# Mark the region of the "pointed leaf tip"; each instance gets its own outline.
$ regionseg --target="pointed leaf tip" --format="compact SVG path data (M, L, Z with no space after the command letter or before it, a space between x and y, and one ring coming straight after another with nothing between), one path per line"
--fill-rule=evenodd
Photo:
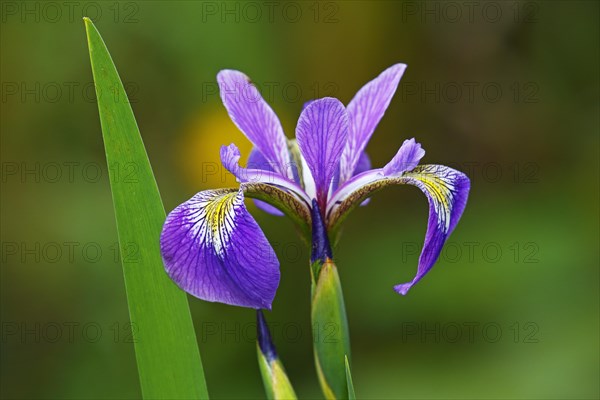
M89 34L90 29L92 29L96 30L95 26L92 20L88 17L83 17L83 21L86 28L86 31L88 32L88 36Z
M114 101L115 97L103 96L99 93L113 93L123 100L128 99L111 57L99 33L89 18L84 18L92 70L107 161L108 166L129 163L136 165L136 183L132 185L121 179L114 179L113 168L108 168L121 253L133 243L137 249L135 260L122 263L131 321L136 322L133 336L142 397L146 399L183 399L206 399L208 395L198 346L186 296L165 274L157 239L165 219L165 212L151 167L129 101ZM165 371L177 379L167 379Z

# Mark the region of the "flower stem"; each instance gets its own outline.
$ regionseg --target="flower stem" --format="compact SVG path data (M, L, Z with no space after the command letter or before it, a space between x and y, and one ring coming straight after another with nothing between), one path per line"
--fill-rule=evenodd
M312 223L311 284L312 303L311 318L312 318L313 344L316 367L322 390L327 399L347 399L349 396L347 372L350 368L345 365L350 358L350 343L348 326L342 290L336 266L332 259L332 251L329 241L327 230L317 203L313 200L311 217Z

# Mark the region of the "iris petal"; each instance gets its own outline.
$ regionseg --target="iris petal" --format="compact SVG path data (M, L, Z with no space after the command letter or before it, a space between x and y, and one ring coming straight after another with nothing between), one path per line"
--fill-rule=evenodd
M359 158L356 166L352 176L354 176L371 169L372 167L370 158L366 152L362 152L362 153Z
M427 231L423 248L420 256L416 277L410 282L398 285L394 289L399 293L404 294L428 272L437 260L444 243L457 224L465 208L470 187L470 182L467 176L460 172L448 167L439 165L423 165L391 177L385 176L382 169L369 171L358 176L356 180L350 181L346 184L355 185L355 190L347 195L341 202L335 204L328 215L328 227L333 241L341 223L350 211L376 192L388 186L399 184L409 184L417 186L427 197L429 204L429 217Z
M369 170L360 173L356 172L353 177L336 190L330 198L328 206L329 211L339 205L352 194L356 195L357 191L373 182L383 179L385 177L400 176L403 172L411 170L417 166L421 158L425 155L425 151L421 147L413 138L404 141L401 147L393 158L384 168ZM370 162L367 158L368 166Z
M248 157L247 166L248 168L257 169L262 169L268 171L274 171L271 165L258 149L254 148L250 153ZM253 201L257 208L270 214L278 216L282 216L285 214L275 207L261 200L253 199Z
M260 93L247 76L241 72L233 70L221 70L217 76L221 97L231 119L237 126L260 151L273 166L274 170L286 177L293 179L289 166L290 160L287 145L287 141L280 122L273 110L262 97Z
M467 176L460 172L446 166L434 165L417 166L425 152L413 138L405 141L395 156L384 168L367 171L357 175L346 182L333 194L328 204L328 226L330 234L334 241L340 224L347 216L350 211L377 191L391 185L402 184L409 184L417 186L427 197L429 204L429 217L427 231L416 274L412 281L393 287L397 292L403 295L429 271L437 260L445 241L457 224L465 208L470 188L470 182Z
M185 291L203 300L259 309L263 308L270 309L280 278L279 263L273 250L257 223L248 212L244 205L243 191L235 189L221 189L201 192L176 208L169 214L164 225L160 240L162 256L167 273L176 284Z
M344 106L339 100L332 98L324 98L311 102L301 113L296 130L297 143L314 180L317 199L324 212L328 191L335 171L338 167L340 158L345 145L348 132L348 118Z
M464 174L451 168L439 165L424 165L404 174L400 179L405 183L417 186L427 197L429 204L429 220L424 245L419 260L417 274L411 282L398 285L393 288L399 293L405 295L411 287L421 279L432 267L439 257L441 250L446 240L457 224L465 208L470 188L470 181Z
M220 151L221 161L224 167L234 175L241 183L264 183L279 186L294 194L305 202L309 205L311 201L301 187L296 183L274 171L265 169L243 168L239 166L238 162L241 156L239 150L235 144L231 144L228 146L222 146Z
M364 172L371 169L371 162L369 157L367 153L363 152L360 157L357 165L352 176L355 176ZM331 187L332 192L335 192L339 186L340 182L340 167L335 172Z
M371 169L371 162L369 157L367 153L363 152L360 157L358 161L357 165L353 174L353 176L355 176L366 171ZM367 198L359 205L364 206L365 206L369 204L371 199Z
M348 140L341 159L341 172L340 179L342 183L352 177L360 158L369 140L388 107L406 68L406 64L396 64L383 71L380 75L362 87L348 105L347 109L350 127Z
M416 142L414 138L407 140L405 140L397 153L391 161L382 169L385 176L391 176L400 174L406 171L410 171L416 167L425 154L425 150L423 150L420 144Z

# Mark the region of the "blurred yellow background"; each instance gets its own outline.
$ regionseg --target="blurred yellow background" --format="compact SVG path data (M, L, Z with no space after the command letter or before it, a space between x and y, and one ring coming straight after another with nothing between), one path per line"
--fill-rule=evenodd
M466 212L431 273L402 298L391 287L413 277L426 228L427 202L416 188L400 187L384 191L349 218L335 253L344 290L352 339L354 384L359 398L393 398L554 399L599 397L599 201L599 4L591 1L501 1L477 2L365 1L219 2L163 1L30 2L3 1L0 24L2 203L1 315L2 319L1 396L12 399L136 398L140 396L108 179L82 16L91 16L105 40L128 91L167 211L203 189L236 185L234 179L218 168L220 145L236 142L245 158L252 147L230 121L219 99L215 76L223 68L239 69L250 76L279 116L289 138L304 101L331 95L347 103L361 86L396 61L409 64L393 102L367 148L374 166L384 166L406 138L415 137L427 152L424 162L451 165L469 174L473 185ZM276 250L281 261L282 279L269 319L278 351L301 398L320 397L312 359L309 305L309 250L299 241L290 222L250 208ZM264 397L255 354L254 312L189 298L210 392L214 399ZM131 166L115 166L126 178Z

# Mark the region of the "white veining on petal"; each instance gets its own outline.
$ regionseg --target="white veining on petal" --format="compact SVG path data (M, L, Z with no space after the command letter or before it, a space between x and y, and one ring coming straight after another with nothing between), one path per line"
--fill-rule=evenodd
M429 166L424 166L422 170L410 179L414 179L417 186L423 186L434 200L433 204L438 220L438 227L445 232L448 232L450 224L452 205L457 190L454 184L458 175L456 171L446 168L442 169L430 164Z
M185 216L185 221L191 225L188 234L192 237L201 238L202 245L206 248L213 248L219 257L223 258L225 254L225 250L229 245L235 225L236 210L243 201L243 193L241 191L222 194L217 192L203 192L199 194L192 204L195 206L195 210Z
M310 205L311 199L299 185L298 183L290 180L276 172L264 169L244 168L240 167L238 163L240 158L240 153L238 148L233 143L228 146L222 146L220 151L222 164L227 170L233 174L240 183L264 183L280 187Z
M379 168L379 169L368 170L353 177L347 181L333 193L328 202L327 210L327 214L331 213L335 207L347 198L354 192L364 186L386 178L383 173L383 169Z
M415 185L425 192L431 200L431 203L437 217L437 227L445 233L449 232L451 221L451 214L458 190L455 184L461 173L450 168L436 165L425 165L414 170L401 173L394 176L385 176L383 169L374 169L357 175L346 182L335 192L328 202L327 215L333 215L340 204L358 192L378 183L385 185L403 183L409 183Z

